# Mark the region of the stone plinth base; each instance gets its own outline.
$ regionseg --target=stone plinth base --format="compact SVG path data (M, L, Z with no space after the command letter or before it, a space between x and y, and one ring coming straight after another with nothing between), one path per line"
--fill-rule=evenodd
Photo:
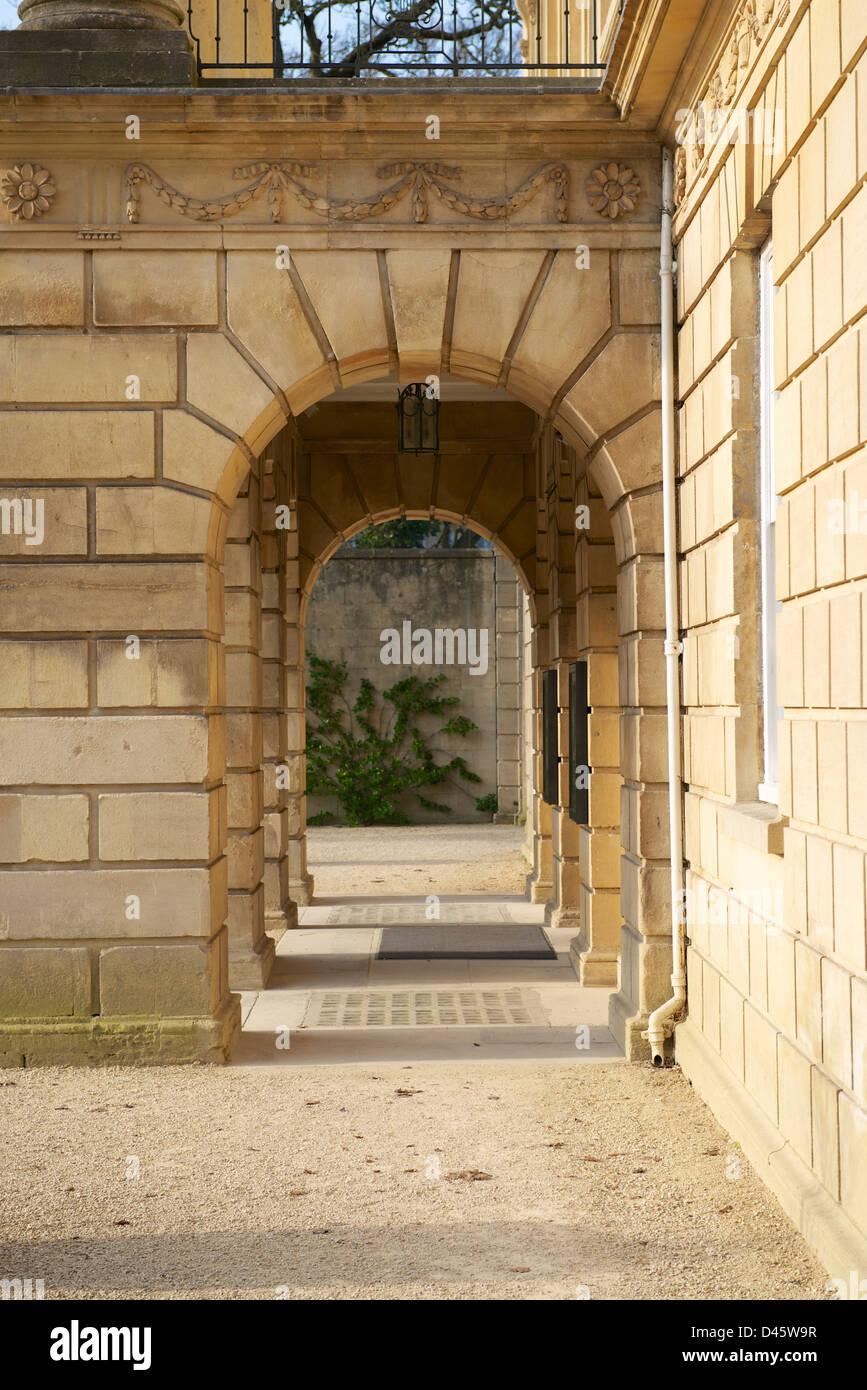
M275 960L276 948L274 939L267 934L262 937L255 950L251 949L243 955L230 954L228 961L229 988L233 990L260 990L266 986L272 972Z
M314 893L314 878L306 873L303 878L289 880L287 890L289 898L297 905L305 906L312 904ZM286 923L291 926L298 926L296 911L296 921Z
M100 1017L84 1020L65 1019L15 1022L4 1021L0 1026L0 1067L23 1067L71 1065L95 1066L139 1065L174 1065L194 1063L222 1064L228 1061L241 1030L240 999L233 994L217 1017L177 1017L148 1020L137 1017Z
M545 913L545 925L552 928L573 930L577 932L580 928L581 918L579 909L574 907L558 906L554 904L553 900L549 900L546 904Z
M649 1043L640 1035L647 1029L649 1014L637 1014L633 1013L634 1005L620 993L612 996L609 1002L609 1028L615 1040L622 1049L627 1060L634 1061L650 1061L651 1055ZM671 1045L667 1041L666 1050Z
M526 879L526 891L532 903L546 903L553 895L553 882L539 879L535 872L528 875Z
M44 88L92 87L113 88L138 87L184 87L193 85L195 70L188 34L183 30L149 29L65 29L61 30L17 30L0 33L0 82L4 89L33 87Z
M293 901L288 904L286 911L270 913L266 912L264 918L265 932L275 944L279 942L286 931L298 926L298 911L297 904Z
M582 986L616 989L618 985L619 965L617 958L604 958L594 957L583 938L578 936L570 944L570 953L575 971Z

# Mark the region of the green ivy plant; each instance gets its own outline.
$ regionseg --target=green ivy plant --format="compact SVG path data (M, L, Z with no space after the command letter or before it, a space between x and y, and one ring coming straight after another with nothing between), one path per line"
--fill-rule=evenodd
M366 826L385 822L409 824L409 818L399 805L403 793L414 791L425 809L451 813L451 808L426 797L420 789L437 786L453 774L472 784L481 780L459 755L437 763L437 750L432 749L416 722L422 714L441 717L460 703L458 697L436 694L436 689L445 678L442 674L423 680L411 675L382 692L383 706L377 706L377 694L371 680L362 679L357 697L351 707L342 692L349 675L346 663L308 656L307 795L336 796L348 826ZM449 716L437 733L464 737L478 727L462 714ZM335 819L332 812L322 812L310 817L309 824L323 824Z

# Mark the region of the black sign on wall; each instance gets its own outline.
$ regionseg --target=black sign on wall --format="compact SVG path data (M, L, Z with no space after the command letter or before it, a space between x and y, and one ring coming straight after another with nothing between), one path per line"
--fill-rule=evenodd
M570 818L578 824L585 825L589 823L589 792L588 667L586 659L570 663L569 670L569 775L570 791L569 806Z
M555 669L544 671L542 678L542 798L549 805L558 805L558 714L557 673Z

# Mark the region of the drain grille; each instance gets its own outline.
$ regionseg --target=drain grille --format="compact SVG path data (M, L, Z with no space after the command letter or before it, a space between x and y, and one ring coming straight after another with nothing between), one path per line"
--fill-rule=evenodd
M536 992L515 988L500 991L439 989L423 991L326 991L311 997L302 1026L306 1028L383 1028L502 1026L547 1026L547 1019Z
M327 925L366 926L431 924L426 914L426 903L398 904L375 903L370 905L348 905L333 908L327 918ZM460 925L508 922L512 919L506 906L485 904L480 905L441 903L437 922Z

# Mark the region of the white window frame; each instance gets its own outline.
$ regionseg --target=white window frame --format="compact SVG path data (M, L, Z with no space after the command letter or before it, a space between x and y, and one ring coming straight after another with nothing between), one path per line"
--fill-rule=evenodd
M758 787L758 800L776 805L779 801L779 753L778 722L782 712L778 708L776 650L777 604L775 578L775 518L777 503L774 460L774 405L778 395L773 386L774 341L773 336L773 301L776 291L773 281L773 246L770 236L761 248L759 272L760 327L760 510L761 562L762 705L763 709L763 775Z

